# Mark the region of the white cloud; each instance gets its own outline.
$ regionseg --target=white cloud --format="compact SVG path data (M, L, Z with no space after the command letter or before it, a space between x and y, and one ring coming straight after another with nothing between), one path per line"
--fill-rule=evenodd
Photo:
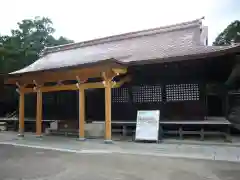
M35 16L47 16L52 19L56 32L56 36L62 35L76 41L80 41L100 37L126 32L150 28L191 20L205 16L206 21L205 22L209 27L210 41L235 17L233 16L222 15L224 9L232 0L148 0L66 0L59 1L43 0L39 1L29 0L14 0L1 2L2 7L0 13L0 34L9 33L11 29L16 27L16 23L25 18L31 18Z

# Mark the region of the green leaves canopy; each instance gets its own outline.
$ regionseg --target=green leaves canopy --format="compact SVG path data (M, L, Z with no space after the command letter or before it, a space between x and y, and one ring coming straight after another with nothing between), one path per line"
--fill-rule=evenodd
M226 29L221 33L220 33L216 39L213 43L213 45L231 45L233 43L240 43L240 21L238 20L235 21L228 25Z
M18 28L11 31L11 36L0 36L0 73L8 73L22 68L32 63L38 59L41 52L46 46L52 46L64 44L74 42L63 37L58 38L60 39L55 39L52 34L53 34L55 30L52 26L52 21L48 18L44 17L40 18L41 17L36 17L33 19L25 19L18 23Z

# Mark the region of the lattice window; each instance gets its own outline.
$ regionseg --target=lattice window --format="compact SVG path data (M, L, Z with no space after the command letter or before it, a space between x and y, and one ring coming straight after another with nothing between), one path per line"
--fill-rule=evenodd
M133 89L133 101L136 103L144 103L157 102L161 102L162 100L162 93L161 86L159 85L143 85L139 86L134 86Z
M129 101L129 97L128 88L113 88L112 91L112 102L115 103L124 103Z
M199 100L199 85L197 84L173 84L169 85L166 85L166 99L168 102L171 101L184 101L195 100Z

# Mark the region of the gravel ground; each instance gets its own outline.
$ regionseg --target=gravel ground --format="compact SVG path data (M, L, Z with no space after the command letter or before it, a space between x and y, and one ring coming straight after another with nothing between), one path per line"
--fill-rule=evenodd
M0 145L0 180L51 180L97 180L140 180L144 179L151 180L159 179L164 180L200 180L204 179L223 180L239 180L240 174L240 163L227 162L221 161L193 160L151 156L129 155L124 155L108 153L89 153L78 154L31 148L20 147L9 145Z

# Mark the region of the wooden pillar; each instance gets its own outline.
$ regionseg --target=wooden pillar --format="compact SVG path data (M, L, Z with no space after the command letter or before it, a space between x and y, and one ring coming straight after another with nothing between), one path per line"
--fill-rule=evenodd
M37 94L37 105L36 109L37 107L36 112L36 135L37 137L41 137L42 135L42 105L43 107L42 102L42 91L41 93L40 89L38 89Z
M112 131L111 126L111 80L105 80L105 142L111 142L111 135Z
M20 97L19 95L19 135L17 136L23 137L24 135L24 108L25 110L24 105L24 95L25 97L24 91L23 93L20 89L19 93Z
M82 88L80 88L79 91L79 140L85 140L85 132L84 134L85 128L84 129L85 124L85 90Z

